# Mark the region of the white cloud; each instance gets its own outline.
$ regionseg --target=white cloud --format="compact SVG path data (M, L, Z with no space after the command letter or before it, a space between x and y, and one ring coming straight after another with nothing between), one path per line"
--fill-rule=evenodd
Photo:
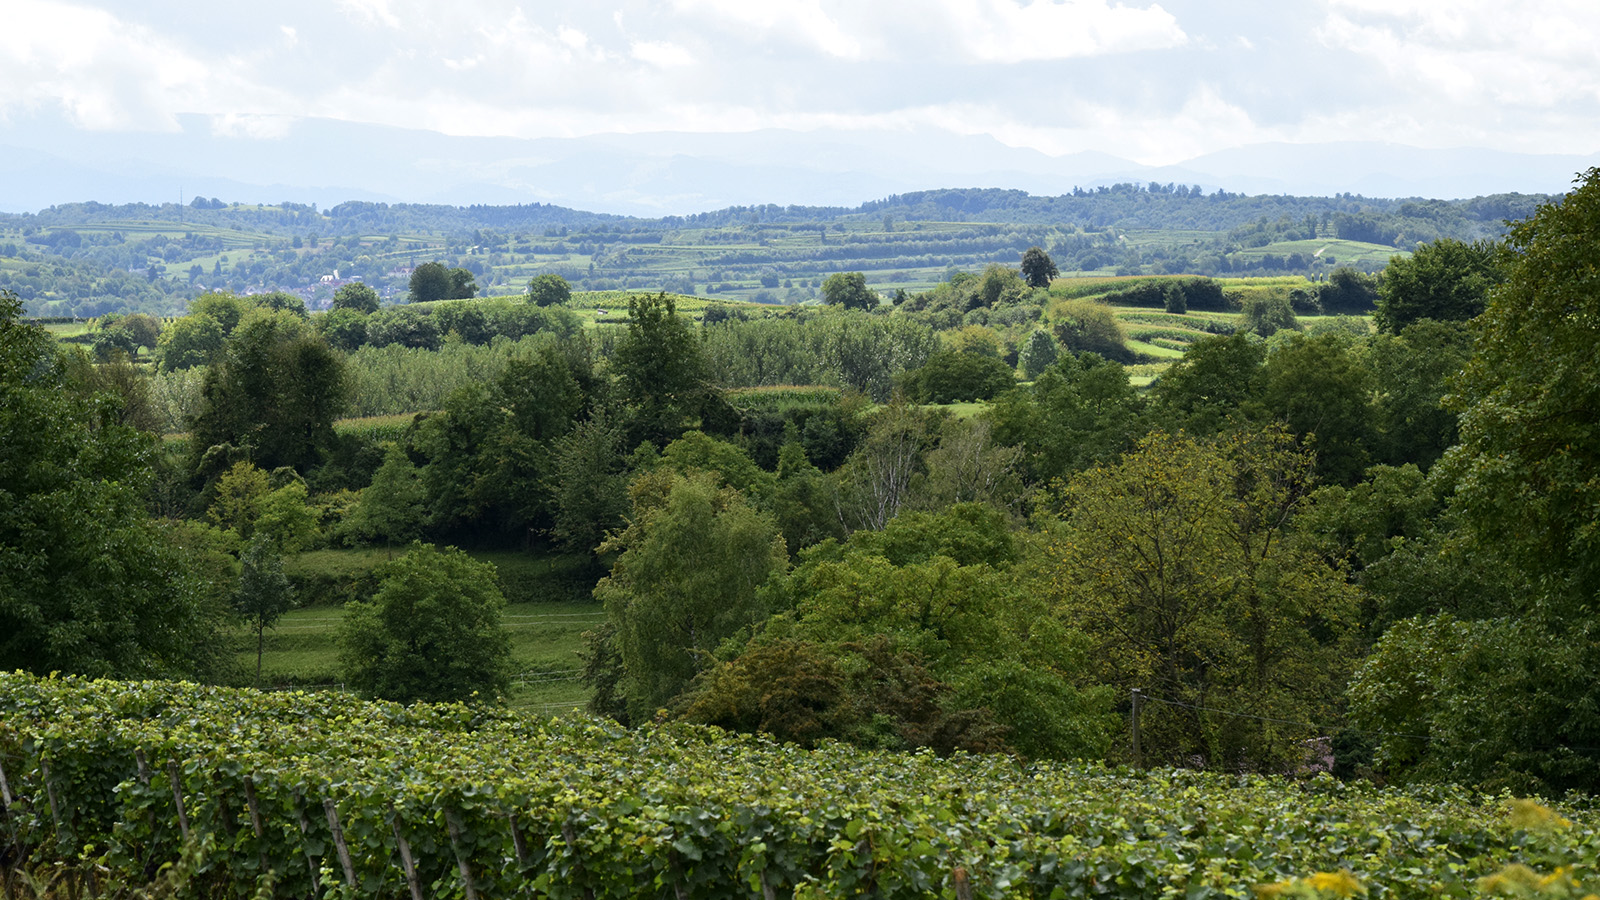
M339 5L343 8L354 18L366 25L379 25L398 31L402 26L401 19L390 10L390 0L339 0Z
M1100 0L945 0L942 11L953 25L952 36L970 59L1002 63L1073 58L1180 46L1188 40L1174 17L1157 4L1143 10Z
M8 3L6 48L0 55L0 112L12 107L60 106L78 126L93 130L136 129L176 129L175 111L200 102L217 88L217 72L159 33L124 21L104 10L46 0L14 0Z
M845 59L861 59L868 49L858 34L846 29L835 16L824 10L822 0L787 0L780 2L765 0L675 0L674 7L679 13L699 17L743 33L748 39L792 41L809 46L829 56Z
M673 42L640 40L630 42L630 52L633 58L657 67L668 68L692 65L695 61L693 54L685 48Z
M1332 9L1316 35L1326 45L1368 58L1390 77L1396 88L1421 107L1429 103L1447 103L1448 113L1437 108L1429 118L1449 119L1497 109L1551 108L1574 103L1595 107L1600 101L1600 57L1593 49L1600 44L1600 19L1591 0L1461 0L1447 4L1424 3L1419 0L1380 4L1374 0L1333 0Z

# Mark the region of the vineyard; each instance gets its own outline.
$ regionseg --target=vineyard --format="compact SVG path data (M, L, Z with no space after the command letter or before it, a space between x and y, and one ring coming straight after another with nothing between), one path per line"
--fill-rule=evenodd
M212 896L665 898L802 897L1249 897L1254 887L1319 872L1333 874L1291 886L1381 897L1469 897L1490 889L1478 880L1511 864L1594 859L1600 851L1593 814L1507 819L1507 802L1451 788L1387 790L1320 777L1307 781L1175 771L1140 773L1088 764L1029 765L1006 757L876 753L835 746L812 751L707 729L664 727L627 731L595 719L536 720L507 712L456 705L403 707L333 695L274 694L173 683L43 679L0 674L0 759L7 860L68 864L105 884L182 877L186 894ZM1577 869L1557 885L1576 887Z

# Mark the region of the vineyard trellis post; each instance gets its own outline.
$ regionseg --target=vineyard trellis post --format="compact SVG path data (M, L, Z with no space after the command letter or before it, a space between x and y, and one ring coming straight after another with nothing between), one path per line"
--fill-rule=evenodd
M1135 767L1143 769L1143 758L1141 745L1140 720L1143 695L1141 689L1133 688L1131 694L1131 732L1132 756Z

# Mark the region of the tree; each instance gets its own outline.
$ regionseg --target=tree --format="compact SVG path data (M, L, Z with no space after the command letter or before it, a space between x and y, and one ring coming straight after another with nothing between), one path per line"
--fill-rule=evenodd
M906 373L903 382L907 397L914 402L941 404L987 400L1015 385L1014 369L1001 360L991 356L945 350L932 355L921 368Z
M257 660L255 683L260 685L264 648L264 635L266 630L274 627L279 618L292 607L294 590L282 570L281 559L268 536L258 535L247 544L242 556L239 580L233 595L234 609L244 617L257 636Z
M357 310L346 308L335 308L317 317L314 322L316 331L325 339L330 346L347 352L355 350L367 342L368 328L368 317Z
M1060 499L1064 517L1050 532L1049 557L1057 561L1050 581L1063 616L1091 637L1103 680L1125 690L1139 688L1165 703L1148 706L1143 738L1147 756L1173 762L1199 756L1211 765L1273 770L1297 761L1306 732L1274 721L1321 722L1335 709L1350 649L1341 641L1353 626L1359 596L1340 571L1294 537L1293 521L1310 486L1312 460L1281 430L1236 433L1206 442L1181 435L1152 434L1118 464L1078 474Z
M1042 248L1033 246L1023 253L1020 268L1023 279L1033 288L1048 288L1052 279L1058 276L1059 272L1054 262Z
M411 303L419 303L431 302L452 298L454 287L449 270L443 263L432 261L417 265L413 270L409 280L409 288Z
M1447 452L1433 472L1456 488L1449 509L1465 529L1467 553L1516 574L1522 582L1498 609L1477 610L1477 622L1424 617L1390 630L1353 690L1354 711L1368 727L1429 738L1425 743L1385 736L1377 752L1403 774L1407 769L1522 790L1590 789L1600 776L1600 662L1591 649L1600 633L1600 531L1594 526L1600 503L1600 377L1593 362L1600 338L1600 169L1590 169L1563 201L1547 204L1509 230L1505 281L1491 290L1485 311L1473 321L1477 351L1467 363L1450 404L1461 413L1460 445Z
M1294 313L1290 300L1285 296L1253 296L1244 301L1240 325L1243 330L1264 337L1269 337L1281 330L1301 331L1301 327Z
M365 315L378 311L382 300L375 289L363 283L355 282L340 286L335 292L331 304L331 310L348 310Z
M629 299L629 320L626 334L618 341L610 362L617 376L620 398L628 409L630 437L664 446L692 425L718 396L711 386L701 343L688 322L676 315L675 301L663 292Z
M1032 332L1023 344L1019 354L1018 362L1024 378L1031 381L1035 379L1057 360L1060 354L1060 346L1048 330L1040 329Z
M1348 347L1348 340L1335 333L1312 338L1297 334L1266 359L1262 400L1268 413L1283 422L1315 452L1318 478L1325 483L1351 485L1359 481L1372 459L1372 448L1376 442L1375 417L1370 397L1376 387L1370 371L1360 365Z
M1092 352L1112 360L1127 361L1130 357L1122 327L1108 307L1101 303L1084 299L1073 299L1061 303L1052 308L1055 321L1054 332L1061 348L1075 352Z
M1363 315L1370 313L1378 299L1377 280L1372 276L1347 266L1341 266L1334 270L1319 290L1318 295L1325 312L1330 315L1344 314Z
M1467 243L1452 239L1442 239L1418 248L1409 258L1392 256L1378 286L1378 301L1374 318L1380 331L1394 334L1423 318L1441 321L1462 321L1474 318L1484 310L1490 290L1504 278L1499 263L1500 249L1487 241Z
M108 419L102 403L63 387L64 375L51 341L43 329L21 321L22 305L13 293L0 291L0 662L0 670L57 671L109 677L213 677L227 613L226 599L212 592L213 556L187 543L184 528L151 520L143 505L155 457L154 438Z
M531 279L528 285L527 295L529 302L541 307L556 305L565 305L571 298L571 288L565 278L553 273L544 273Z
M260 310L246 317L228 340L219 359L209 368L202 389L202 408L191 424L191 469L201 474L209 453L213 464L232 462L216 454L234 454L268 470L287 465L303 473L311 468L334 443L332 422L343 409L348 389L344 362L306 322L290 313Z
M380 587L370 601L349 602L338 636L341 666L348 682L359 691L378 698L408 703L416 701L443 702L467 700L477 695L496 700L509 692L512 663L510 639L501 622L505 603L492 565L474 560L461 550L417 543L401 557L381 567Z
M620 551L609 575L594 588L612 625L622 669L621 685L629 713L635 721L648 720L657 709L668 705L711 661L710 653L725 639L765 618L756 591L772 574L787 567L787 550L771 515L754 510L736 489L720 486L717 475L702 472L684 476L668 468L640 475L630 488L634 511L627 529L607 542L602 551Z
M879 299L876 293L867 287L863 272L849 272L830 275L822 284L822 298L826 304L842 306L847 309L857 309L870 311L878 306Z
M224 346L226 331L222 323L209 315L193 314L176 320L163 331L158 341L157 357L161 371L168 372L206 365Z
M449 270L450 291L447 299L470 299L476 295L479 289L475 282L473 272L460 267Z
M351 535L363 541L377 541L392 544L405 544L420 538L426 521L425 492L418 471L403 448L392 443L386 452L382 464L374 474L370 485L361 491L360 499L344 523Z

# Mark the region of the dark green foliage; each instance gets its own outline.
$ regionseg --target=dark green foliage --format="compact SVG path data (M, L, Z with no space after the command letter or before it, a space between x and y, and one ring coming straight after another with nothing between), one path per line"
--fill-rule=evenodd
M285 312L260 311L247 316L230 337L219 359L208 370L202 390L202 408L191 426L191 469L206 477L224 460L216 454L251 460L265 470L287 465L301 472L309 471L333 445L333 421L342 411L348 391L343 360L301 319Z
M1376 278L1349 267L1338 267L1330 274L1327 281L1320 287L1318 296L1324 311L1330 315L1366 315L1372 313L1379 299Z
M990 399L1015 385L1014 370L1003 361L991 356L946 350L931 355L921 368L906 373L902 383L908 399L920 403L946 404Z
M1056 361L1060 354L1060 347L1049 331L1041 329L1031 332L1019 350L1018 361L1023 377L1027 380L1034 380Z
M825 303L832 305L838 305L848 309L872 310L878 306L879 300L875 292L867 287L863 273L859 272L847 272L830 275L822 284L822 297Z
M436 261L423 263L415 266L409 280L410 299L412 303L424 303L453 298L453 286L448 268L442 263Z
M1261 337L1269 337L1281 330L1300 331L1301 327L1296 318L1289 298L1285 296L1258 296L1248 298L1244 301L1240 325L1241 329L1255 334Z
M1169 312L1182 312L1192 309L1199 311L1230 311L1231 306L1219 283L1209 278L1148 278L1125 288L1115 290L1102 296L1101 301L1110 305L1161 308Z
M1181 428L1193 434L1211 434L1221 429L1229 418L1238 417L1248 419L1260 415L1260 399L1265 386L1262 365L1266 357L1266 346L1241 333L1228 336L1207 337L1192 344L1182 359L1170 366L1152 386L1153 419L1169 429Z
M1382 387L1372 410L1375 428L1379 435L1377 457L1391 466L1412 463L1427 469L1458 441L1458 414L1442 405L1456 374L1464 369L1472 354L1473 335L1466 323L1426 320L1410 324L1397 335L1381 334L1367 339L1362 363L1372 374L1373 383Z
M340 286L335 292L331 304L331 310L348 310L365 315L378 311L381 301L380 296L376 290L363 283L355 282Z
M1081 643L1050 620L1035 597L1014 590L1006 570L1018 554L1002 513L984 504L959 504L940 513L910 513L892 520L882 532L859 531L842 544L830 540L805 553L794 571L768 585L774 603L789 611L772 619L735 656L703 674L686 702L685 717L729 726L763 729L803 743L830 736L868 746L932 748L940 752L1013 748L1045 757L1098 752L1108 736L1104 693L1076 687L1072 677L1081 664Z
M527 292L528 302L541 307L566 304L571 298L571 288L565 278L552 273L546 273L534 277L529 282Z
M553 521L551 533L562 546L574 552L597 553L607 532L619 526L628 507L626 468L622 429L603 413L576 424L570 433L552 444L554 475L552 490Z
M1024 452L1023 465L1029 482L1039 485L1097 464L1108 463L1132 446L1145 427L1142 416L1145 405L1120 364L1092 354L1068 355L1040 375L1031 388L1000 396L988 412L995 439L1002 444L1019 447Z
M115 403L65 389L62 369L46 332L20 321L21 304L10 292L0 292L0 559L0 670L55 671L134 677L215 676L225 599L216 595L207 548L190 545L182 526L165 526L149 518L142 504L155 448L151 437L114 422Z
M1369 399L1376 385L1369 370L1359 364L1347 339L1335 334L1309 338L1298 334L1272 352L1265 363L1262 401L1268 414L1283 423L1316 454L1316 469L1320 482L1350 485L1359 480L1371 461L1376 440L1373 411Z
M1488 242L1465 243L1457 240L1445 239L1419 247L1410 258L1393 257L1383 274L1374 318L1380 331L1395 333L1420 320L1463 321L1474 318L1483 311L1491 289L1505 278L1500 266L1500 247Z
M396 344L408 347L435 350L439 348L442 337L437 322L426 310L408 307L393 307L375 312L367 321L366 342L379 347Z
M420 700L435 702L465 700L475 695L490 700L502 697L509 689L511 658L509 638L500 621L505 604L491 565L480 563L455 548L438 549L430 544L416 544L404 555L385 566L379 590L369 602L348 603L339 635L341 665L352 688L374 697L408 703Z
M1020 267L1022 276L1029 286L1035 288L1047 288L1051 280L1059 274L1057 267L1048 254L1041 247L1033 246L1023 253Z
M353 351L367 342L368 328L368 317L359 311L349 308L336 308L315 318L313 322L317 331L331 347L345 351Z
M646 439L661 447L695 425L709 411L719 405L720 397L710 383L701 344L691 325L676 314L675 301L664 293L630 297L628 331L617 343L610 362L628 420L626 424L631 443Z

